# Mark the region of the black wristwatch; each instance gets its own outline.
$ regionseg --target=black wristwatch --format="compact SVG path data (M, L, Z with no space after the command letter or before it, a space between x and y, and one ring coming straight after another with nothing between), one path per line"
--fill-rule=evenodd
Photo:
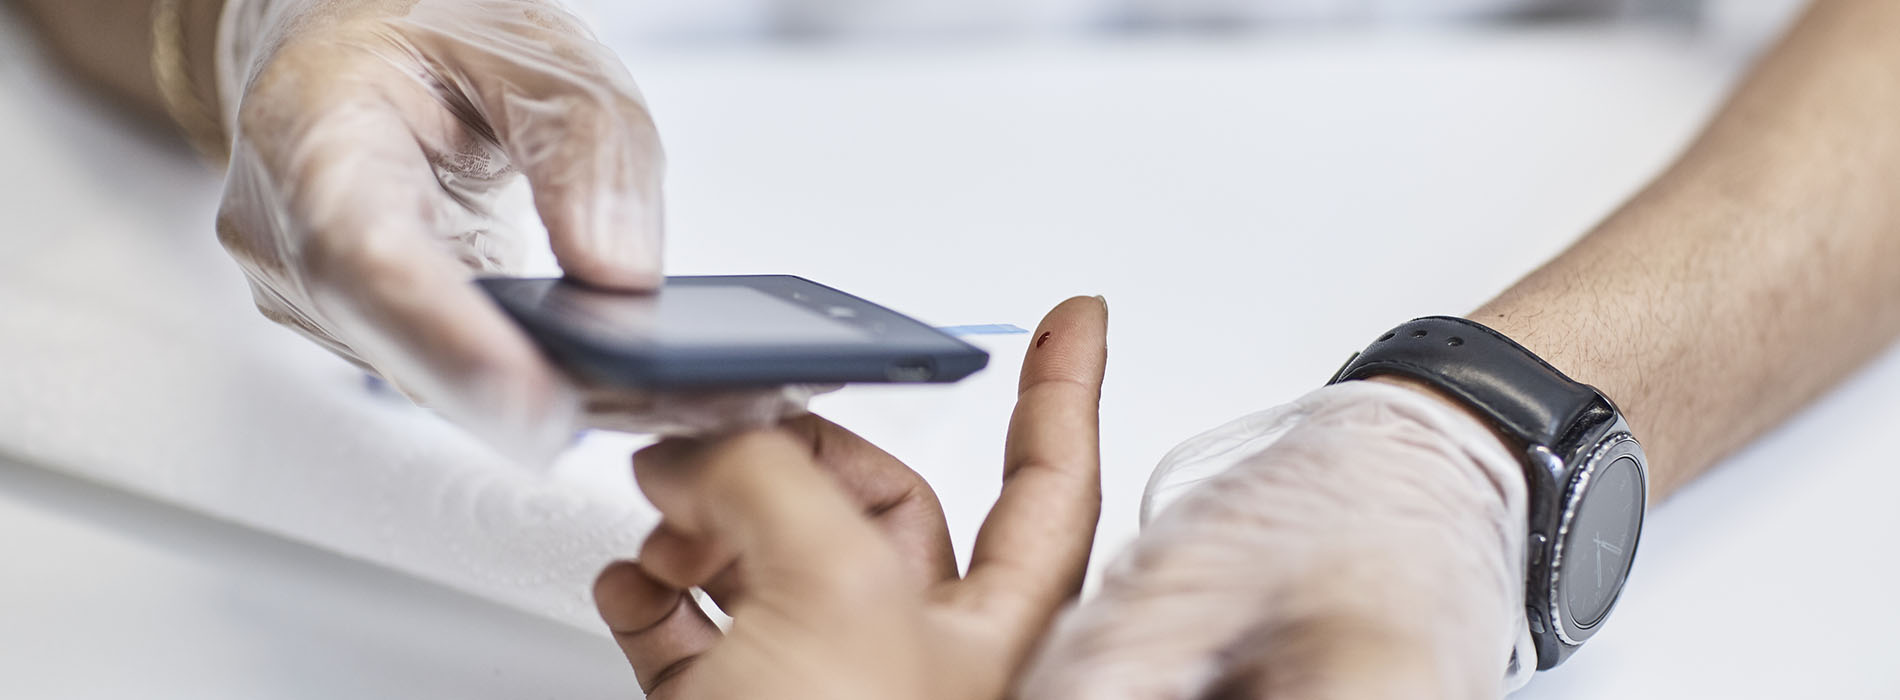
M1555 667L1600 629L1622 591L1637 547L1647 502L1647 468L1644 453L1616 406L1593 387L1574 381L1517 343L1478 323L1450 316L1415 319L1386 333L1344 364L1328 384L1390 374L1426 382L1483 416L1513 444L1524 467L1530 496L1526 596L1529 633L1539 670Z

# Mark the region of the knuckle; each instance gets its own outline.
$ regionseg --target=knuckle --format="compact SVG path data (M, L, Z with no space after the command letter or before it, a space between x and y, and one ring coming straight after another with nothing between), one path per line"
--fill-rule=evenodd
M643 673L639 679L643 692L650 697L656 697L667 691L677 689L686 682L681 679L688 678L687 673L697 662L700 656L696 654L683 657L668 664L648 677Z
M280 127L274 122L276 117L264 104L264 99L246 99L240 104L236 118L236 135L240 138L254 138L258 135L271 133Z
M602 99L602 108L605 116L615 125L632 133L647 135L657 134L657 126L647 105L639 96L619 91L612 91Z
M602 139L608 139L631 145L647 145L659 143L657 126L648 107L638 94L608 86L586 88L576 100L578 108L570 111L568 117L573 120L572 127Z
M282 273L282 261L270 253L268 244L243 223L241 218L228 203L221 208L215 220L214 227L217 240L223 249L248 272L256 269Z
M371 234L349 234L337 232L320 232L305 238L297 261L299 272L308 280L319 285L347 289L362 289L367 286L386 288L412 286L419 277L407 246L392 236Z
M643 470L658 469L677 462L693 444L689 438L668 438L643 448L635 452L633 458L636 474Z

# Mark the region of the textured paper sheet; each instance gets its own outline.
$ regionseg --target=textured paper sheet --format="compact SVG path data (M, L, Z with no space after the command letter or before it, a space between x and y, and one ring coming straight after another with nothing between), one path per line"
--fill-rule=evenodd
M211 231L219 184L216 176L183 155L148 142L84 96L56 87L0 11L0 89L18 98L0 101L0 126L11 161L54 164L28 173L0 168L0 244L8 253L0 258L0 450L12 457L389 567L589 630L599 626L588 595L593 577L611 558L632 556L656 517L632 487L627 458L634 439L599 435L575 450L547 477L508 465L473 440L425 411L365 389L360 372L260 318L250 306L242 278L218 249Z

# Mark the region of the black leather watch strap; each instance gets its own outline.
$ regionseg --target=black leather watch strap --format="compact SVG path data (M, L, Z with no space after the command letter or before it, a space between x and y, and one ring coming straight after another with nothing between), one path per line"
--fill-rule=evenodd
M1569 378L1526 349L1494 330L1469 320L1442 316L1416 319L1386 333L1348 361L1328 384L1386 374L1407 376L1434 385L1490 419L1499 429L1529 445L1556 445L1592 410L1614 410L1596 390Z

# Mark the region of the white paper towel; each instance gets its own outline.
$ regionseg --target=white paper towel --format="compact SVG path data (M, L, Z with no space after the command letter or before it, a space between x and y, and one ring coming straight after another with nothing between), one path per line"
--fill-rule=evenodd
M360 372L264 320L250 307L244 282L210 235L219 179L181 151L151 142L88 97L51 81L7 13L0 16L0 123L0 345L0 449L9 456L373 562L586 629L599 628L589 597L593 577L611 558L631 556L657 518L633 488L628 460L633 438L591 437L544 478L508 464L466 435L423 410L365 389ZM6 162L54 163L23 173Z

